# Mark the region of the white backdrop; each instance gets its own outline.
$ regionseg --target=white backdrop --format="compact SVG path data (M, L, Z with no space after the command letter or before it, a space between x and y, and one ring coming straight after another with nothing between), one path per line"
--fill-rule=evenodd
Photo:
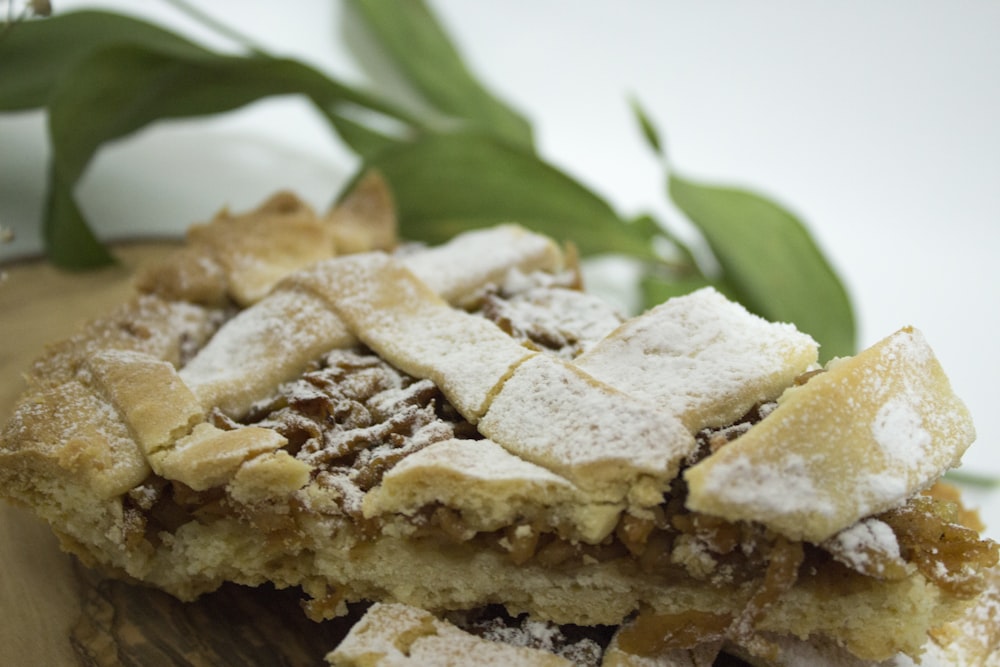
M979 440L966 457L968 468L1000 476L1000 429L996 419L1000 362L995 346L1000 298L1000 276L994 258L1000 242L1000 3L983 0L862 0L818 1L508 0L501 2L430 0L474 70L501 95L531 117L541 154L606 196L625 214L647 211L671 218L659 169L639 135L627 101L636 96L663 131L674 166L692 177L755 188L782 201L807 222L847 283L858 311L861 343L867 345L909 323L923 330L977 421ZM276 188L291 187L319 208L327 205L355 164L303 102L282 98L211 120L161 125L101 152L78 191L84 207L106 238L177 233L226 204L236 209L253 206ZM344 79L360 82L365 78L349 53L340 3L315 0L277 3L260 0L212 0L205 8L278 54L299 56ZM45 161L44 121L38 113L0 115L0 221L16 230L17 239L0 258L36 251ZM226 49L229 44L160 2L55 0L56 10L99 5L144 12ZM981 497L996 533L1000 515L994 495Z

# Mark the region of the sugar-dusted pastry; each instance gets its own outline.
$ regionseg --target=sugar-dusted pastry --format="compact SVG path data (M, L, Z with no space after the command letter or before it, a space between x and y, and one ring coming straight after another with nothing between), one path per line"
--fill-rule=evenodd
M744 437L688 470L685 475L690 491L688 507L732 520L756 520L785 535L820 543L864 518L894 508L954 466L976 435L966 407L954 396L944 373L920 331L907 327L850 359L837 360L803 386L789 389L781 396L774 411ZM795 493L795 503L788 502L788 493Z
M327 660L334 667L366 667L370 665L429 667L460 667L464 665L517 665L525 667L571 667L573 662L544 650L488 640L466 632L426 611L400 604L376 604L353 628L337 649L330 653Z
M385 182L377 172L366 174L346 197L322 217L291 192L278 192L251 212L234 215L224 208L210 222L193 225L188 231L186 245L167 260L144 271L137 277L136 286L142 292L158 294L168 299L215 305L233 301L245 307L261 299L274 285L289 273L331 256L377 249L390 250L396 244L396 222L392 199Z
M142 278L135 299L53 348L29 370L28 389L5 428L0 449L0 495L32 508L83 561L190 600L227 582L302 588L312 618L334 618L363 603L373 606L328 659L335 665L452 664L709 665L721 654L735 654L755 665L830 664L871 665L935 655L961 665L987 665L998 644L997 545L983 538L955 493L940 481L974 439L971 419L918 330L906 327L856 356L817 366L817 343L788 324L766 322L708 287L627 319L582 289L575 261L552 240L513 224L468 232L434 248L396 242L388 193L374 175L324 217L282 194L248 215L222 216L192 232L185 249Z

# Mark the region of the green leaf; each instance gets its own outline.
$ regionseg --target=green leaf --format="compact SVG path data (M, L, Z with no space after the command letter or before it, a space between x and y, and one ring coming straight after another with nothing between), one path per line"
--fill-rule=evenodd
M43 226L43 240L48 251L49 258L55 265L69 268L82 269L93 268L114 263L114 258L92 233L72 195L72 186L67 184L56 186L61 177L53 170L47 195L45 216L49 223Z
M657 128L636 98L631 99L631 106L634 114L639 124L643 136L647 143L658 156L662 158L666 157L665 149Z
M71 249L59 245L88 235L76 227L87 225L78 208L67 204L73 200L72 190L97 150L107 142L129 134L153 122L164 119L200 116L228 111L267 96L296 93L306 95L352 138L360 142L359 124L340 118L339 111L360 108L382 112L395 110L369 96L335 82L310 67L296 61L263 57L223 56L199 49L128 44L103 47L83 58L61 78L50 96L49 128L53 151L52 201L63 204L50 206L43 228L50 255L63 266L91 265L90 253L77 262ZM371 134L362 138L371 146Z
M357 120L334 109L329 109L320 105L319 109L335 129L337 133L347 146L363 159L371 157L400 143L403 139L384 134Z
M804 225L786 209L759 195L744 190L706 185L687 180L674 174L669 177L669 193L675 203L701 231L723 270L725 281L732 287L735 297L749 309L770 320L792 322L822 344L821 357L826 358L855 354L856 336L854 315L848 295L833 269Z
M648 260L655 259L651 236L653 229L646 225L630 225L621 219L607 202L562 172L541 160L531 152L484 133L470 131L444 135L429 135L376 156L366 167L378 169L390 183L398 208L403 236L434 243L441 242L466 229L506 222L517 222L559 239L571 239L583 254L621 253Z
M314 69L295 60L217 55L209 52L186 55L135 45L119 45L98 50L77 65L54 92L50 105L50 126L53 142L62 166L69 177L77 177L98 146L106 141L129 134L156 120L200 116L228 111L265 97L284 94L304 94L321 106L373 104L370 98L332 81Z
M115 43L131 42L154 46L201 51L199 47L175 34L154 25L119 14L99 11L78 11L40 20L27 20L11 26L0 40L0 111L14 111L41 107L45 105L56 83L77 61L95 49Z
M532 145L531 127L527 120L496 97L481 84L467 67L450 38L422 0L403 0L396 2L377 0L351 0L349 4L362 18L395 66L429 103L444 114L465 120L479 129L488 131L526 148Z

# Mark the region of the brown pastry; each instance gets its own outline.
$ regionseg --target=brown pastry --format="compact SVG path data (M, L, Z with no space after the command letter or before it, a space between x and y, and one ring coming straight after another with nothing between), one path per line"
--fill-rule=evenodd
M577 269L554 241L512 224L465 233L434 249L395 244L384 186L372 181L323 219L286 194L245 216L224 215L191 233L186 249L138 281L141 295L38 360L0 446L0 494L33 509L84 562L190 599L228 582L303 588L315 619L343 614L349 602L378 602L329 659L335 665L504 663L559 664L581 660L548 645L502 646L531 622L537 632L584 634L590 663L609 665L707 665L723 650L761 665L789 665L806 654L869 665L901 655L948 654L955 664L983 665L997 646L997 545L983 538L939 480L975 438L971 420L919 331L907 327L854 357L817 367L817 344L790 325L766 322L707 287L627 320L579 288ZM482 614L497 608L506 620L464 624L455 614ZM378 212L370 228L357 216L370 205Z

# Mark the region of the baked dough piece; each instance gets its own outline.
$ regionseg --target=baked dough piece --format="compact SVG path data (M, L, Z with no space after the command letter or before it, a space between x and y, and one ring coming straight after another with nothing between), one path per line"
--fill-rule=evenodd
M142 482L148 474L149 466L127 425L118 418L107 419L116 413L115 408L100 389L78 379L56 387L35 392L20 403L5 428L4 439L15 444L0 451L0 463L4 468L5 493L40 508L54 506L63 519L74 512L73 504L80 498L92 497L97 503L116 498Z
M563 267L566 261L560 248L549 238L529 232L518 225L508 224L485 229L472 234L463 234L454 241L403 258L404 264L432 290L445 300L461 308L474 306L483 285L503 283L511 273L511 267L517 267L519 273L528 274L534 271L553 272ZM461 252L456 252L456 246L460 246Z
M188 232L186 246L172 258L146 271L138 278L137 285L142 291L158 294L170 300L185 300L199 303L221 305L230 299L242 306L250 305L263 297L280 278L295 270L336 253L332 232L324 226L311 208L290 192L282 192L273 196L254 211L235 216L226 210L221 211L208 223L192 226Z
M287 444L287 440L273 430L257 427L251 427L234 430L222 430L207 423L200 423L188 434L181 438L168 450L159 452L149 460L153 470L166 479L179 482L195 491L203 491L229 483L244 464L263 454L277 451Z
M87 363L87 371L82 376L92 378L93 383L121 416L121 420L129 426L132 436L146 460L150 461L159 453L172 447L177 439L186 436L194 425L204 420L205 413L189 389L181 380L172 364L138 352L115 350L105 350L95 354Z
M965 608L958 618L934 629L918 659L900 653L889 660L875 662L858 658L840 646L827 640L808 641L792 637L769 637L776 653L764 659L736 646L727 646L728 650L756 667L798 667L807 665L811 667L995 667L1000 661L1000 569L994 568L987 574L989 583L983 594L972 604Z
M473 423L482 415L495 390L509 372L533 353L506 335L491 322L452 307L400 262L381 254L365 254L325 262L308 271L301 279L308 282L317 293L322 293L350 330L354 331L360 340L398 368L415 376L431 379L442 389L459 412Z
M532 648L520 647L494 642L471 635L423 610L399 604L376 604L352 630L338 648L327 656L327 661L334 667L389 667L410 665L424 667L461 667L465 665L517 665L527 667L570 667L573 663L556 655Z
M519 458L491 440L467 440L452 439L435 443L406 458L385 475L381 484L364 496L364 513L369 518L397 515L412 516L429 505L440 504L458 512L462 523L474 532L487 532L513 527L512 538L516 540L538 539L531 525L536 522L557 527L571 536L592 543L598 543L612 532L626 503L595 502L589 496L570 482L547 469Z
M753 667L988 667L996 664L996 633L989 621L996 612L994 590L983 602L969 609L960 621L948 625L951 635L947 646L930 639L918 663L902 653L885 662L859 659L834 643L815 639L811 641L787 637L769 637L773 653L765 659L740 647L718 641L707 642L688 649L668 649L641 656L622 647L619 629L601 650L574 651L573 645L558 645L568 640L560 627L539 622L498 619L491 623L457 626L423 610L400 604L375 604L365 614L338 648L327 656L327 661L335 667L362 665L377 667L400 664L493 664L556 665L573 664L588 667L712 667L723 652L740 657ZM583 639L581 645L593 648L593 639ZM578 659L574 663L566 660L567 654ZM627 622L622 630L631 628Z
M393 197L384 178L376 171L366 172L347 194L331 208L324 217L324 225L331 230L338 254L348 254L378 250L390 251L397 246L397 222Z
M348 348L358 342L357 331L373 348L392 346L388 354L405 370L430 370L432 363L442 363L442 348L448 352L447 360L453 364L489 363L493 369L481 368L482 372L449 373L449 387L456 391L452 399L471 414L482 410L489 392L504 373L529 353L490 323L450 307L417 275L428 274L431 283L456 300L471 300L504 271L561 270L564 261L550 240L512 225L465 234L444 245L397 260L379 252L326 260L284 279L267 297L235 315L180 373L208 410L212 406L233 417L240 417L279 384L301 373L309 362L327 350ZM505 251L484 262L470 262L483 247L502 247ZM487 360L479 343L488 341L496 352ZM455 357L460 345L473 354L463 359ZM433 253L435 263L422 262L424 252ZM382 299L381 309L372 309L371 299ZM438 263L451 267L446 273L437 268ZM437 332L437 337L421 336L422 332ZM434 379L443 383L442 372L436 372ZM424 320L413 321L419 313Z
M188 232L185 247L163 262L143 272L137 279L137 289L174 301L185 301L217 306L233 301L245 308L264 297L278 281L294 271L334 255L375 250L391 250L396 242L396 222L393 202L385 182L377 172L364 176L350 193L321 219L309 205L290 192L278 192L253 211L235 215L224 209L209 222L192 226Z
M595 379L572 364L552 357L536 356L519 365L505 381L479 424L479 430L518 456L543 466L564 476L600 502L618 502L627 499L644 506L656 504L677 472L681 460L692 452L695 446L694 439L671 415Z
M742 437L684 473L690 488L689 507L734 521L754 519L791 538L819 543L867 516L892 508L936 480L943 473L955 465L976 436L970 416L963 403L955 397L945 375L920 331L907 327L854 357L829 363L827 371L782 395L774 412Z
M625 323L575 361L578 366L593 376L627 393L644 399L675 416L694 434L704 428L730 425L749 411L755 404L775 399L801 374L818 360L818 344L789 324L771 323L746 311L742 306L728 300L712 288L703 288L691 294L672 299Z
M32 387L54 387L73 379L90 358L104 350L129 350L143 353L180 367L213 336L225 316L224 311L185 302L166 301L154 295L140 295L85 324L79 332L67 339L49 345L43 356L33 363L26 378Z
M263 399L279 384L302 372L310 361L329 349L351 347L357 339L317 295L291 281L279 286L266 298L234 315L180 372L182 378L198 398L206 410L216 409L232 417L238 417L246 413L256 401Z
M984 592L998 553L932 485L968 444L967 416L919 345L884 345L830 366L825 373L800 375L816 354L812 341L784 326L763 323L709 291L671 302L595 339L614 317L546 316L546 309L574 308L585 301L546 291L571 289L577 280L551 241L509 225L459 237L443 247L329 257L283 278L239 314L146 295L133 323L118 315L88 329L77 351L58 345L40 366L55 370L50 379L36 374L0 445L0 490L50 520L66 547L83 558L188 599L228 582L302 587L313 599L305 608L314 618L340 614L351 601L374 600L443 613L501 603L508 612L564 624L621 626L616 647L640 662L666 656L694 660L698 646L725 643L767 661L775 644L793 637L835 643L861 661L919 654L929 636L948 637L948 624ZM847 495L838 521L808 534L782 524L783 511L728 514L753 505L764 491L741 503L722 491L723 504L708 507L700 472L776 442L768 434L804 409L815 418L849 409L851 397L829 390L843 376L872 392L869 403L898 407L861 416L865 438L844 438L837 444L864 462L874 439L885 457L897 442L877 435L905 433L926 446L933 462L898 456L900 493L890 507ZM869 471L833 466L848 488ZM797 503L796 478L778 479L787 500ZM936 427L913 428L913 411ZM157 321L164 329L136 334ZM656 373L672 373L660 387Z

